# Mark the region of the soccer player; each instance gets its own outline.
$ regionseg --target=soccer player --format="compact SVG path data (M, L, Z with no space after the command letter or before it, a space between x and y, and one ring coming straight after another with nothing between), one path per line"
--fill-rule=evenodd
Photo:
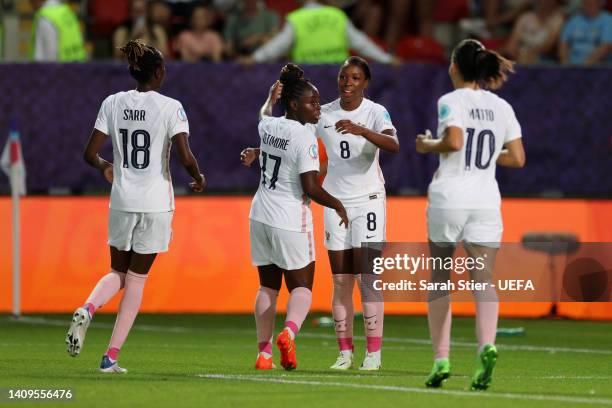
M281 364L287 371L297 368L295 338L310 309L315 265L315 255L310 199L337 212L339 223L348 224L346 211L340 201L325 191L319 184L317 179L319 170L318 149L316 138L306 124L316 124L320 117L319 93L315 86L305 78L301 69L293 64L288 64L281 71L280 80L273 85L268 98L260 112L260 122L258 128L261 140L259 149L245 149L241 154L241 161L247 166L251 164L255 157L260 156L261 182L252 202L250 213L250 229L252 262L258 267L260 285L255 302L255 316L259 351L255 369L273 369L271 343L273 334L277 297L282 284L283 275L290 295L287 305L287 314L284 328L278 336L276 343L281 354ZM272 107L279 98L285 110L285 117L272 117Z
M353 323L354 317L353 294L355 279L359 280L364 252L360 245L365 242L384 242L386 232L386 206L384 180L379 164L379 149L394 153L399 152L399 142L388 111L382 106L364 97L364 93L371 80L371 72L367 62L361 57L350 57L341 66L338 77L339 98L321 107L322 117L317 126L317 134L324 143L328 157L327 175L322 186L331 194L339 198L348 211L349 229L339 227L338 215L326 208L324 213L325 225L325 245L328 250L334 287L332 305L336 336L340 351L339 357L330 369L345 370L353 367ZM361 292L367 351L359 370L378 370L381 365L381 352L384 312L384 304L380 298L366 291L363 287Z
M360 278L362 257L361 242L382 242L385 238L386 213L384 179L379 166L379 149L391 152L399 152L399 144L394 126L386 109L364 97L364 93L371 79L371 73L368 63L360 57L350 57L342 64L338 77L339 98L321 108L321 118L316 127L316 133L324 143L328 156L327 174L323 187L341 200L347 211L349 221L348 228L341 227L337 213L326 208L324 213L325 225L325 245L328 250L334 285L332 307L340 355L330 369L347 370L353 366L353 327L354 311L352 295L355 283ZM362 304L366 334L367 350L360 370L379 370L381 363L381 351L384 311L384 305L378 295L369 291L366 295L362 294Z
M188 139L189 129L187 118L181 103L157 92L161 87L165 77L164 58L159 51L138 41L129 41L121 50L128 60L130 74L137 82L137 89L112 95L104 99L84 154L86 162L101 171L106 179L112 183L109 223L109 241L111 260L111 271L101 278L83 305L76 309L66 338L67 350L71 356L78 356L83 347L87 329L96 310L103 306L122 289L124 290L109 346L101 361L100 371L104 373L124 373L128 371L117 364L118 356L138 313L148 273L158 253L167 251L171 236L171 223L175 206L169 166L169 155L172 144L176 144L179 159L193 180L189 185L193 191L200 192L205 188L205 180L189 147ZM97 154L110 136L113 147L113 163L109 163Z
M469 271L476 282L491 283L495 257L503 231L500 208L501 198L495 175L496 165L511 167L524 167L525 155L521 139L521 128L510 105L498 96L482 88L499 89L506 80L508 72L513 72L513 64L493 51L486 50L482 44L474 40L464 40L457 45L452 54L449 72L455 90L441 97L438 102L438 139L432 139L429 133L417 136L416 148L419 153L439 153L440 164L429 187L427 216L429 244L432 257L451 258L457 242L463 241L465 249L472 258L486 258L485 269ZM476 303L476 330L478 342L477 368L470 387L475 390L484 390L489 387L498 354L494 344L498 317L498 299L494 288L488 285L486 290L474 291ZM439 387L450 375L449 353L451 321L451 311L448 291L439 290L429 292L428 322L435 356L433 368L425 383L429 387ZM450 270L433 268L432 282L447 282L450 278Z

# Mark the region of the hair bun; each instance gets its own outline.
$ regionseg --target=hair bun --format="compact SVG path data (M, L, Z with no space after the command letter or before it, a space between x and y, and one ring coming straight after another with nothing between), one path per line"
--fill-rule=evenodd
M294 64L290 63L281 68L280 80L283 85L294 83L304 78L304 73L302 69L298 66Z

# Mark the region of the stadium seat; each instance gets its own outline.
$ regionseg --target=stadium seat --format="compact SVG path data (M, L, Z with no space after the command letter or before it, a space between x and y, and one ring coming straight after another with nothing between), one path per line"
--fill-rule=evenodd
M494 50L498 50L502 48L506 43L509 39L505 37L497 37L499 38L485 39L479 39L480 42L488 49Z
M95 35L110 35L118 25L127 20L129 12L129 4L128 0L90 0L88 7L91 20L91 32Z
M437 1L433 13L433 17L435 21L440 22L456 22L463 18L468 17L469 11L469 0L446 0L444 1Z
M446 63L447 60L442 46L438 42L433 39L424 37L414 37L408 36L399 41L396 48L396 55L400 58L406 60L437 63Z

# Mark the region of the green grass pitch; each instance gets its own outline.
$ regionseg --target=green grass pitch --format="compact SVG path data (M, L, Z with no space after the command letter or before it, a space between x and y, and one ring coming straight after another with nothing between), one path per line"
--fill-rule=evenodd
M500 320L500 327L523 326L526 330L524 337L498 337L499 358L491 388L485 392L472 392L467 389L475 366L474 321L471 317L453 319L452 376L441 390L428 390L422 385L431 367L432 354L425 317L386 316L383 348L383 367L379 373L366 373L355 370L336 372L328 369L338 355L332 328L311 327L311 315L297 339L298 369L289 373L281 369L264 372L255 371L256 343L253 316L235 315L140 315L122 351L119 363L130 371L124 375L99 374L97 367L110 337L114 315L98 314L89 329L84 349L79 357L71 359L65 351L64 338L70 319L68 315L31 315L18 322L5 315L0 317L0 387L3 393L0 399L1 406L88 407L252 407L419 407L583 407L612 406L612 327L611 323L555 320ZM6 400L7 388L68 388L74 389L74 400L70 402L10 402ZM364 352L363 327L356 319L356 364L360 364ZM278 353L275 349L275 360L278 365Z

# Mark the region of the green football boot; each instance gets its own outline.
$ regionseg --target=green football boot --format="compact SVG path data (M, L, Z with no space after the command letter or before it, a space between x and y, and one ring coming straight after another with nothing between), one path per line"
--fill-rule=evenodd
M471 383L471 390L484 390L488 389L492 381L492 374L497 360L498 354L496 347L492 344L486 344L478 356L477 361L478 367Z
M426 387L436 388L440 387L444 381L450 377L450 364L448 358L441 358L434 361L434 364L432 370L427 379L425 383Z

